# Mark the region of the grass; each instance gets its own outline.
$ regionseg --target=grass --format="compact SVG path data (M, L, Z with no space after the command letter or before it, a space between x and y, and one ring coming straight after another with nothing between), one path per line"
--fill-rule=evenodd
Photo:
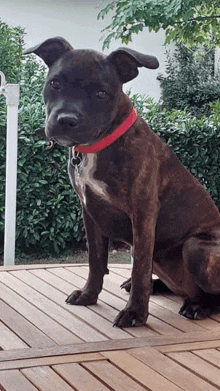
M15 265L24 264L63 264L67 263L71 264L82 263L88 263L88 253L83 246L79 246L79 248L72 250L69 249L59 256L40 253L36 251L30 254L24 253L20 253L16 254ZM108 259L109 263L121 263L123 264L130 263L130 252L128 248L115 246L110 248L109 255ZM0 266L3 265L3 254L0 258Z

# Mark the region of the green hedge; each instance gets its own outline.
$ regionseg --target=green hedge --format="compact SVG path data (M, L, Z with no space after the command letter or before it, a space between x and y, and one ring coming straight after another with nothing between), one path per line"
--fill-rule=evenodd
M66 247L68 243L79 241L84 236L79 201L70 184L67 172L67 150L56 145L52 150L48 150L48 142L44 138L44 107L42 99L42 92L45 76L45 68L37 62L35 57L27 56L23 62L21 56L24 44L24 31L19 28L10 28L0 20L0 68L5 74L8 82L21 82L21 94L19 112L18 157L17 214L16 248L19 252L32 248L49 251L54 250L58 252ZM192 173L200 179L220 209L220 177L218 173L220 165L220 101L216 101L210 105L211 117L198 119L185 111L171 110L173 111L161 110L160 105L147 98L135 94L132 98L138 110L148 122L152 129L162 136L173 149L184 165L189 168ZM4 225L5 170L6 122L6 109L4 97L0 96L0 240L3 235ZM168 94L173 95L173 89L167 88ZM175 96L176 102L179 96Z
M45 69L30 57L23 65L21 76L21 93L19 109L18 159L17 210L16 247L18 251L33 247L48 250L55 250L56 252L65 247L68 242L81 240L82 234L82 228L81 213L78 199L70 184L67 172L67 161L68 155L67 150L56 145L52 150L48 150L48 141L44 139L44 107L42 99L42 92L45 76ZM1 216L0 223L0 231L4 230L5 160L6 110L5 105L1 105L0 114L0 209Z
M0 19L0 69L5 75L8 83L18 83L20 79L20 75L22 70L22 54L24 46L24 39L25 31L20 27L10 27Z

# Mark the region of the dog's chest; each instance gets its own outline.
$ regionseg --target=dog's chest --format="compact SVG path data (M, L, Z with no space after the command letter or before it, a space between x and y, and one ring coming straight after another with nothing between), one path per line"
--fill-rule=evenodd
M107 201L110 199L107 192L107 185L102 181L94 178L94 173L96 169L96 161L97 157L96 154L89 153L81 164L75 168L75 173L74 177L76 190L82 202L86 206L87 202L86 195L86 188L89 187L92 192L97 196Z

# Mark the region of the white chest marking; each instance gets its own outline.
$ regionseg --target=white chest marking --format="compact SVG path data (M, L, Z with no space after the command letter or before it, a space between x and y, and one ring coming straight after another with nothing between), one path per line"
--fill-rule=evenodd
M90 186L88 187L98 196L105 199L109 199L106 188L106 184L102 181L95 179L94 178L93 173L95 172L97 155L89 153L87 156L86 161L82 163L82 167L76 168L75 173L75 183L80 197L83 203L86 205L86 186Z

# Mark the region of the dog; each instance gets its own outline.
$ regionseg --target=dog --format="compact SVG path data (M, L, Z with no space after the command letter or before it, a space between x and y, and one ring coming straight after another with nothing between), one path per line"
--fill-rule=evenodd
M91 50L76 50L63 38L57 37L48 40L26 51L25 54L34 53L40 57L49 68L43 92L46 110L46 124L45 131L47 138L69 148L70 154L68 166L70 181L75 188L80 200L88 244L89 258L89 274L85 286L80 290L73 291L65 301L69 304L85 306L95 304L102 289L104 275L108 273L107 265L109 240L119 240L132 246L134 258L131 280L124 285L131 292L126 307L119 313L114 322L117 327L139 326L146 323L148 315L148 306L152 285L152 272L174 293L186 297L179 313L188 318L201 319L220 309L220 214L212 199L199 182L181 163L164 141L150 129L144 120L136 114L131 101L122 90L122 85L138 76L138 67L157 69L159 65L158 60L153 56L145 55L124 47L114 51L107 56Z

